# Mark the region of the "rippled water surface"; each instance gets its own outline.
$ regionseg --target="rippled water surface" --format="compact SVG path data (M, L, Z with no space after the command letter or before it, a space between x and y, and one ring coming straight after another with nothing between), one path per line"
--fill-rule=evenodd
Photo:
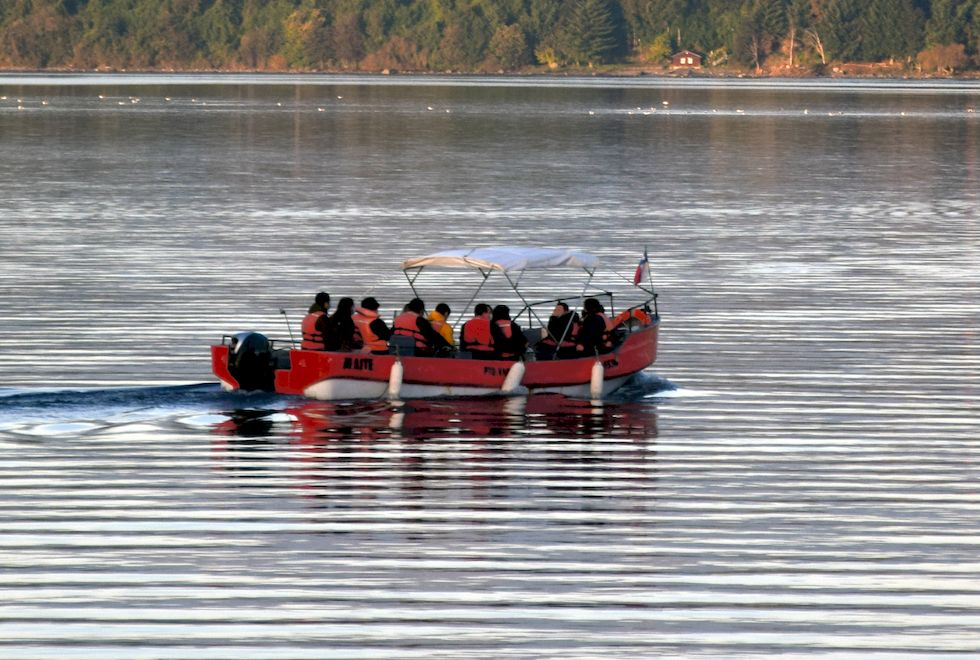
M211 76L3 76L0 84L0 658L623 657L980 655L980 118L980 87L973 83L794 82ZM325 404L286 397L220 393L209 372L208 345L225 333L248 328L287 338L317 289L355 297L374 294L391 313L409 297L397 266L404 258L447 247L514 243L587 249L603 258L600 282L622 283L647 245L663 318L659 361L609 400L599 403L550 397ZM455 277L421 287L429 301L457 296L466 282ZM538 294L574 291L578 280L564 274L527 285Z

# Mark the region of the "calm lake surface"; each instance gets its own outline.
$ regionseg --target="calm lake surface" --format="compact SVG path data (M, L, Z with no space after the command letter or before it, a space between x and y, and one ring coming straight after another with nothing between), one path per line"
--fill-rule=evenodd
M291 76L0 76L0 640L0 658L631 657L903 657L980 654L980 113L980 84L942 82L529 79ZM663 318L659 361L603 405L554 397L326 404L279 396L222 394L210 374L208 344L243 328L288 338L284 309L294 332L314 292L377 297L388 314L410 297L398 267L403 258L450 247L496 244L570 247L595 252L611 282L629 276L647 245ZM430 303L454 297L465 283L455 278L423 288ZM560 273L541 293L576 293L577 277Z

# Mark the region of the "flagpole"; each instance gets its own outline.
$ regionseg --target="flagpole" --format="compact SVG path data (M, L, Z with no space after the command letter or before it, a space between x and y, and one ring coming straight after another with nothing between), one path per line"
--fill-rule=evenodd
M659 318L659 314L657 302L657 294L656 294L652 279L652 270L650 267L648 256L648 247L645 243L644 248L644 259L646 263L646 267L650 289L653 295L654 307L654 313L655 317Z

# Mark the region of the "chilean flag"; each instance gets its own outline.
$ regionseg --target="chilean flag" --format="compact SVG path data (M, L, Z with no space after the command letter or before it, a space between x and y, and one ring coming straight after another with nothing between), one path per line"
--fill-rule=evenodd
M645 250L643 258L640 261L635 271L633 281L634 285L639 285L649 274L649 264L647 255Z

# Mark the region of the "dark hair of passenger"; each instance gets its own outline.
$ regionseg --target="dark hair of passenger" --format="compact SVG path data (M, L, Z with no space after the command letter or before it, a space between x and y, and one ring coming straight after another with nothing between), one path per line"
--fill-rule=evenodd
M406 306L408 310L419 314L423 313L425 310L424 302L418 298L413 298Z
M352 298L348 297L344 297L339 300L334 313L335 316L350 316L353 314L354 302Z
M491 307L484 303L480 303L475 306L474 313L475 316L480 316L487 312L491 311Z
M505 305L501 304L496 306L493 310L492 319L493 321L504 320L510 320L509 307Z
M322 292L317 293L315 297L315 304L321 305L325 308L329 306L330 301L330 297L328 293L320 291Z
M604 310L602 306L596 298L587 298L584 302L583 307L584 311L588 314L597 314Z
M364 309L372 311L377 311L379 308L379 303L375 298L371 297L365 297L361 302L360 306Z
M445 317L450 316L451 310L447 303L440 303L436 305L435 311L441 314Z
M566 313L569 312L569 307L567 303L560 301L556 303L556 306L558 306L562 308Z

